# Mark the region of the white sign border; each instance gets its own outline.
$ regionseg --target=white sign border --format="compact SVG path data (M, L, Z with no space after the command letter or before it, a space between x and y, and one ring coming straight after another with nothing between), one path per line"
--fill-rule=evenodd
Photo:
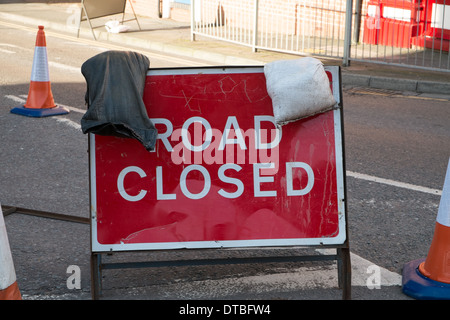
M257 247L313 246L328 245L340 245L344 244L347 238L345 197L343 152L343 148L341 122L341 110L338 108L333 111L334 115L337 186L338 201L339 231L338 235L334 237L312 238L284 239L233 240L221 241L197 241L171 242L124 244L102 244L97 241L97 213L95 153L95 135L90 133L89 138L90 191L91 195L91 252L140 251L178 249L236 248ZM219 74L242 73L259 73L264 72L262 67L255 67L221 67L166 69L160 69L150 70L146 75L169 75L192 74ZM333 94L339 106L341 98L339 71L339 67L329 66L325 66L325 70L331 73L332 77Z

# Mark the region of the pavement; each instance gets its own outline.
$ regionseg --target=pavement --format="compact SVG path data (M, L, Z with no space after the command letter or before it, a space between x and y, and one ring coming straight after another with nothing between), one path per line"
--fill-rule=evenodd
M205 60L217 65L262 65L273 60L291 59L300 58L296 55L260 50L253 52L249 47L200 36L195 36L195 41L191 41L191 34L190 23L171 20L138 16L138 20L141 27L139 31L136 21L125 22L127 26L132 27L130 31L118 34L108 33L102 25L112 18L120 19L121 15L91 20L94 26L101 26L94 29L97 41L118 44L132 48L137 48ZM366 63L351 61L350 66L342 67L342 85L347 86L359 86L404 91L421 95L450 95L450 72L429 70L384 64ZM80 1L70 0L63 1L27 0L4 0L0 7L0 20L27 26L33 26L44 25L46 30L77 36L80 5ZM79 38L94 40L87 21L82 21L80 27ZM342 65L342 60L317 57L326 65Z

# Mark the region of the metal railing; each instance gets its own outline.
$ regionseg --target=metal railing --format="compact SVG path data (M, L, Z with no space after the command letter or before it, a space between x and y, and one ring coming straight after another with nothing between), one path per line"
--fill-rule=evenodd
M260 49L273 50L291 53L306 54L321 54L329 56L339 57L343 55L343 44L345 32L345 6L339 6L337 1L325 0L312 1L308 0L287 0L281 1L265 0L236 1L232 0L194 0L192 6L192 33L215 38L252 47L253 50Z
M350 60L409 66L446 71L450 71L449 41L450 37L450 0L231 0L192 0L191 19L191 32L193 41L196 34L251 47L253 51L260 49L303 55L323 56L343 59L345 66Z
M351 50L353 60L357 60L408 66L446 71L450 71L449 41L450 37L450 0L388 0L378 1L364 1L363 13L360 18L359 38L354 39Z

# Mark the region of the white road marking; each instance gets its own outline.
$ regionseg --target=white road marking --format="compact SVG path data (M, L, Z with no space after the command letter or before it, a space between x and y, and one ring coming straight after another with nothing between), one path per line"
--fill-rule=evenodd
M18 46L13 44L5 43L0 43L0 46L4 46L12 48L21 48Z
M0 52L3 53L11 54L15 54L17 52L9 50L0 48Z
M16 96L12 95L5 95L5 97L17 103L22 104L26 102L26 100Z
M400 286L402 283L402 278L399 274L378 266L370 261L363 258L353 253L350 253L351 260L352 276L352 286L366 286L371 280L375 274L374 270L372 269L374 266L379 268L380 280L380 286ZM334 254L336 249L317 249L317 251L326 254Z
M65 71L73 73L77 73L81 74L81 67L75 67L57 62L49 61L48 63L49 67L53 67L61 69Z
M60 106L65 107L74 112L80 113L83 114L87 111L85 110L74 107L64 105L60 104L57 104Z
M11 49L12 48L20 48L16 45L5 43L0 43L0 47L7 47ZM10 54L15 54L16 52L17 51L7 50L9 49L0 48L0 52Z
M70 127L75 129L81 131L81 125L69 119L61 117L55 117L56 121L67 125Z
M363 180L389 185L397 187L426 193L434 195L442 195L442 191L440 190L411 184L397 181L389 179L381 178L365 174L353 172L351 171L347 171L347 176Z

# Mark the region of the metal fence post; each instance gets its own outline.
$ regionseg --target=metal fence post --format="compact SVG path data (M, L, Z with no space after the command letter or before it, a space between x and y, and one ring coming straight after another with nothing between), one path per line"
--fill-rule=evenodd
M351 30L352 32L352 16L353 0L347 0L346 7L345 31L344 45L343 66L349 66L350 64L351 39L352 35Z
M357 43L360 37L361 26L362 14L362 8L363 0L356 0L355 9L355 16L353 34L353 43Z
M191 41L195 41L195 32L194 34L195 28L195 6L196 2L195 0L191 0L191 4L190 8L191 12L190 11L191 15Z
M254 19L253 38L252 52L257 52L257 48L258 30L258 14L259 0L255 0L254 5Z

